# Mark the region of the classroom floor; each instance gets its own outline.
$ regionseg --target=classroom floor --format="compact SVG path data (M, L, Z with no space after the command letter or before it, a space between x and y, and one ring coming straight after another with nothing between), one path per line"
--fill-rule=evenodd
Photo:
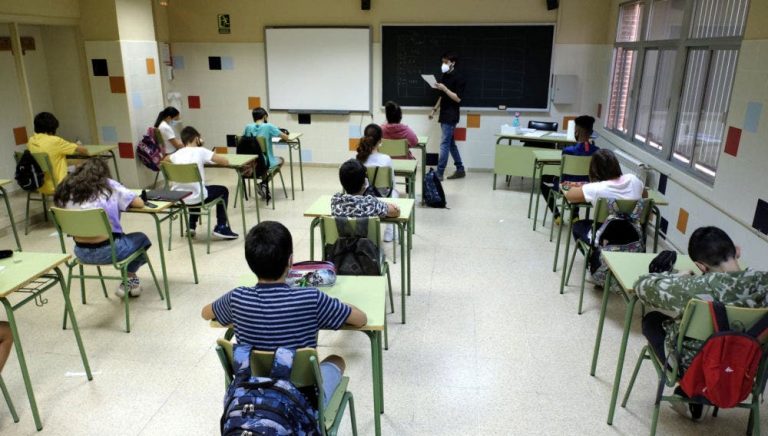
M526 214L530 181L514 180L511 188L492 191L490 173L470 173L466 179L445 181L449 210L418 208L413 254L413 291L407 302L408 324L400 324L399 301L400 265L392 266L397 312L389 316L389 350L384 352L384 435L635 435L648 433L657 378L650 364L644 365L627 409L618 408L613 427L605 424L622 326L624 305L619 298L611 298L596 377L588 375L599 310L600 294L588 288L582 316L577 315L578 291L575 277L563 296L558 294L559 276L551 271L554 243L548 242L548 227L533 232ZM44 427L42 435L217 435L224 389L222 373L213 345L221 333L200 318L200 308L237 284L240 275L248 272L241 241L216 241L206 256L204 238L199 236L195 245L201 283L194 285L186 249L176 230L173 251L168 257L173 310L167 311L157 295L146 267L140 271L145 293L131 303L132 333L124 333L123 307L114 297L104 299L96 281L88 286L90 302L83 307L73 290L73 302L95 379L86 381L72 331L60 329L63 303L57 287L45 294L49 302L40 308L30 304L16 313ZM345 357L355 400L360 435L373 435L370 351L368 338L358 332L320 332L320 355L336 353ZM337 191L336 169L308 167L305 171L306 191L297 190L295 202L278 197L275 212L262 206L261 219L279 220L292 231L296 261L309 259L308 219L301 212L320 195ZM746 427L748 411L727 409L701 423L690 423L663 404L659 422L659 434L742 434ZM36 435L15 352L2 372L22 421L14 424L4 405L0 404L0 433L4 435ZM52 224L40 224L22 241L25 251L57 251L60 247ZM643 341L635 321L628 348L622 387L626 385ZM156 240L155 226L149 216L126 214L122 220L126 231L143 231ZM233 172L225 170L208 171L209 181L234 187ZM243 235L239 210L229 208L233 230ZM249 226L256 223L252 202L247 209ZM13 247L11 235L0 238L0 247ZM340 433L351 434L348 418ZM151 259L160 267L155 248ZM764 412L762 426L768 428Z

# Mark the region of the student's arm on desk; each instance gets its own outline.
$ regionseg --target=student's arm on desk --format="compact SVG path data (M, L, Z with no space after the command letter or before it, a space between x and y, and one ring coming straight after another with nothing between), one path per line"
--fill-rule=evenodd
M564 194L565 198L567 199L569 203L582 203L586 201L583 191L581 187L574 186L567 190Z
M215 319L215 315L213 311L212 304L212 303L204 306L202 310L201 315L203 319L209 321Z
M230 164L229 163L228 159L221 155L214 153L211 159L212 162L218 165L226 166Z
M344 324L356 327L361 327L367 324L367 315L362 311L353 305L347 304L351 310L350 314Z
M633 287L638 298L644 303L654 308L671 311L681 314L690 299L695 297L698 292L706 288L705 283L707 278L702 275L694 276L691 271L654 273L641 276L635 283Z
M400 211L399 207L395 204L389 203L387 203L387 212L386 216L389 217L399 217L400 215Z
M130 208L143 208L145 205L144 201L139 196L135 196L129 205Z

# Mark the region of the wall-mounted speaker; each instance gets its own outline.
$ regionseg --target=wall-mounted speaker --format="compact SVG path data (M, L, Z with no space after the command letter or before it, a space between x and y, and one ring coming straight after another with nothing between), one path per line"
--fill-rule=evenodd
M371 0L361 0L361 10L370 10L371 8Z
M547 9L550 10L557 9L559 6L559 0L546 0L547 5Z

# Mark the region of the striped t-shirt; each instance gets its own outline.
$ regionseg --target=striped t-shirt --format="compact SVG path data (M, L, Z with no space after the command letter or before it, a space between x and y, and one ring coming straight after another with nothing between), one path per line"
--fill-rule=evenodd
M343 326L351 312L351 308L337 299L329 296L315 288L293 288L283 284L269 284L235 288L215 301L212 306L217 321L222 324L234 324L236 338L239 343L250 345L259 350L273 351L280 347L294 348L317 347L317 333L319 329L338 329Z

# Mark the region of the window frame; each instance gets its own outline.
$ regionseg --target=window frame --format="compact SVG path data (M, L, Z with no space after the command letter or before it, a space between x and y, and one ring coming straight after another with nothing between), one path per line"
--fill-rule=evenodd
M694 16L696 0L686 0L681 25L681 34L679 38L666 40L648 40L648 30L654 0L629 0L619 4L616 18L617 28L614 37L613 52L615 57L618 48L625 50L636 50L636 65L632 74L626 109L627 133L607 124L607 117L604 126L606 130L639 148L659 158L690 175L709 184L713 184L717 173L715 168L715 176L696 168L696 157L699 147L693 146L692 158L688 164L674 158L675 141L679 126L679 112L682 108L682 95L688 56L691 49L706 49L712 52L719 50L737 50L737 63L743 36L734 37L690 38L692 21ZM648 144L647 137L645 142L635 138L641 97L640 92L647 55L650 50L658 50L657 62L653 78L653 88L650 103L651 112L657 95L658 77L664 50L675 51L673 73L670 86L668 109L662 139L661 150ZM617 41L620 29L622 8L639 2L642 6L638 41L626 42ZM608 100L605 106L611 111L614 69L612 64L608 86ZM735 76L727 92L731 99L735 80ZM725 132L721 138L719 154L721 154L725 138ZM727 119L729 108L726 108L722 119Z

